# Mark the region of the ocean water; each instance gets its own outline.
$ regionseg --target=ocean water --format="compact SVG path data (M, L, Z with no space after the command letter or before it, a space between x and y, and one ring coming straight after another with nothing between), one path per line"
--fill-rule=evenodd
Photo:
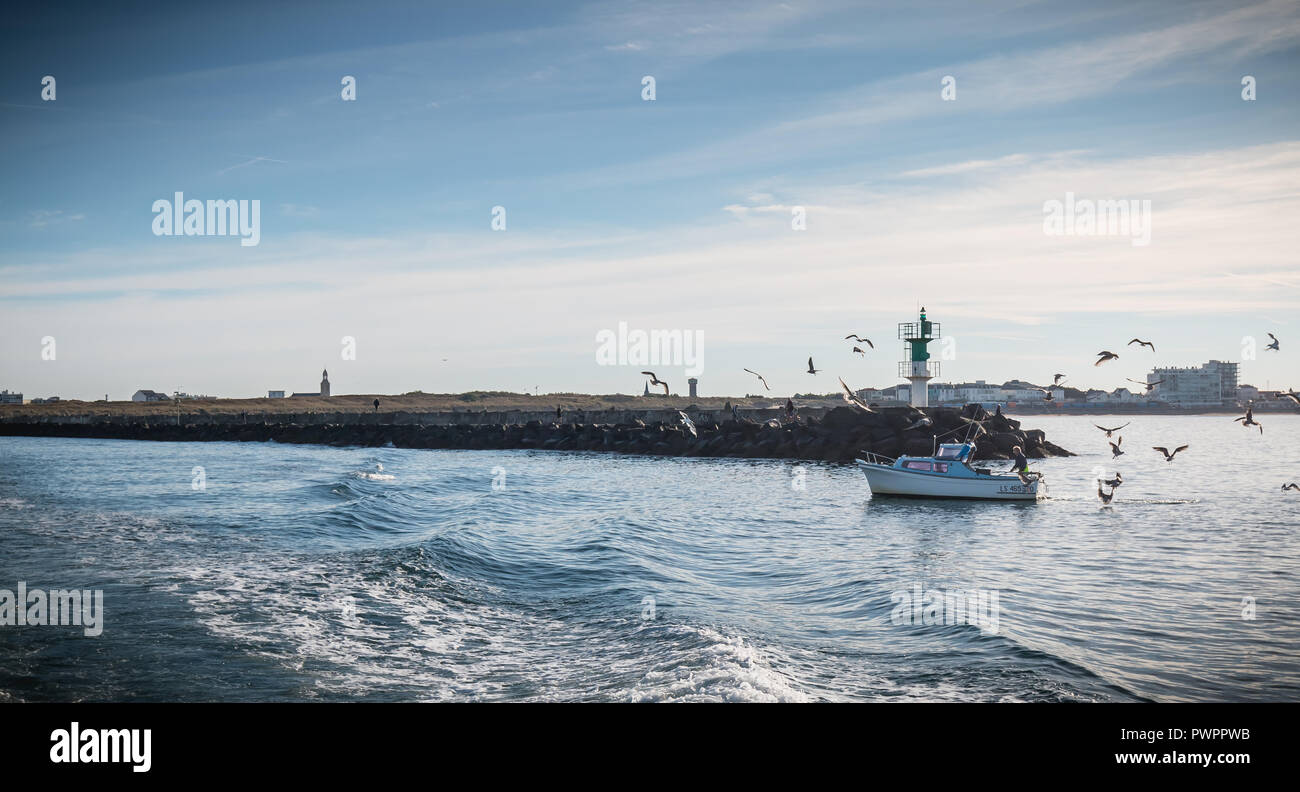
M404 450L254 444L0 438L0 587L103 589L105 620L98 638L66 626L0 626L0 700L90 700L1067 701L1300 700L1300 493L1280 491L1281 483L1300 479L1300 415L1265 415L1263 436L1222 416L1132 416L1118 461L1088 417L1030 416L1023 421L1080 456L1033 463L1048 476L1050 499L1034 504L874 499L854 467L804 462L657 458L578 453ZM997 593L997 624L899 624L898 596L919 586L923 592L979 589ZM1108 508L1095 497L1096 470L1123 471L1125 482ZM1168 465L1150 445L1192 445ZM193 488L199 465L206 487Z

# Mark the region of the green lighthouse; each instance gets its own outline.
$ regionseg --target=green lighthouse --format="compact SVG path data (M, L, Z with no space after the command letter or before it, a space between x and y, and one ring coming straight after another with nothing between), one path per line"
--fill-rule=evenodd
M914 407L928 407L928 381L939 375L939 362L931 362L927 344L941 336L939 324L928 320L925 308L921 307L918 321L898 324L898 337L905 342L904 359L899 365L899 376L911 381L910 404Z

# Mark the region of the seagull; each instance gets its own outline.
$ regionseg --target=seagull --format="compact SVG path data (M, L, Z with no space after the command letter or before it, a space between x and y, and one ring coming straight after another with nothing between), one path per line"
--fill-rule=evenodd
M1279 346L1279 342L1277 338L1271 332L1267 334L1274 342L1266 346L1266 350L1280 351Z
M688 430L693 436L698 437L696 426L687 414L682 411L678 411L679 419L680 424Z
M1117 471L1114 479L1099 480L1099 483L1104 484L1112 488L1112 495L1115 488L1123 484L1122 473Z
M923 415L913 423L905 428L904 431L909 431L920 428L928 427L933 425L933 420L929 417Z
M1044 394L1042 400L1050 402L1054 400L1054 397L1050 390L1039 388L1033 388L1036 390Z
M1124 453L1119 446L1122 444L1122 436L1115 442L1110 443L1113 455L1112 458L1116 458Z
M860 337L856 334L851 334L846 336L844 340L852 339L860 343L866 343L870 347L874 349L874 344L868 339Z
M743 370L756 376L762 383L767 390L771 390L770 387L763 376L749 369L745 368Z
M650 377L650 384L656 386L662 386L664 389L664 394L669 396L669 387L667 383L658 379L654 372L648 371L642 371L641 373Z
M1300 491L1300 485L1294 483L1283 484L1281 488L1282 491L1293 490Z
M1054 375L1054 379L1053 384L1058 386L1066 376L1065 374L1058 373Z
M1098 353L1099 359L1094 364L1094 366L1099 366L1103 363L1113 359L1118 359L1118 355L1109 351L1104 351L1104 350Z
M862 354L864 357L866 352L857 346L852 347L852 352Z
M1137 338L1133 338L1127 345L1131 345L1135 343L1140 345L1149 347L1154 353L1155 348L1153 343L1148 341L1143 341Z
M1136 384L1143 385L1147 393L1149 393L1156 386L1165 382L1167 380L1160 380L1152 382L1145 382L1139 381L1129 378L1124 378L1128 381Z
M1246 414L1242 417L1235 418L1234 422L1240 421L1244 427L1253 425L1258 427L1261 435L1263 431L1262 426L1263 425L1253 419L1253 409L1249 405L1246 409Z
M1164 454L1167 462L1172 462L1176 454L1188 448L1190 446L1185 444L1177 448L1171 453L1164 447L1152 447L1153 449Z
M1109 504L1114 496L1114 491L1113 487L1110 493L1103 492L1101 483L1099 481L1098 485L1098 489L1097 493L1099 497L1104 504Z
M1094 424L1095 427L1102 430L1106 433L1106 437L1111 437L1113 432L1118 431L1123 428L1129 425L1132 421L1127 422L1119 427L1111 428L1102 427L1098 425Z
M1280 394L1282 398L1289 398L1298 405L1300 405L1300 393L1292 391L1288 391Z
M871 413L875 412L857 396L841 378L838 378L843 390L842 396L845 401L853 405L866 412Z
M807 373L816 375L820 370L815 369L814 366L812 356L808 360L808 369Z

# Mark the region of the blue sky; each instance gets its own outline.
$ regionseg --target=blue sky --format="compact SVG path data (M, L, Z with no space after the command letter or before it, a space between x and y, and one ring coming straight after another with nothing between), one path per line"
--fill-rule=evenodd
M339 393L502 390L641 392L639 368L596 365L596 333L619 325L703 333L702 394L753 392L745 366L765 373L777 393L835 390L837 374L856 386L894 384L900 352L894 329L923 302L957 342L944 379L1046 379L1061 370L1078 386L1115 388L1157 366L1242 359L1242 337L1276 333L1284 349L1242 362L1243 381L1300 388L1297 239L1300 173L1300 7L1294 3L615 3L593 4L226 4L218 11L131 4L19 11L5 21L0 63L0 386L37 396L125 398L138 387L252 397L270 389L311 390L326 366ZM151 204L179 190L189 198L261 200L261 244L242 248L234 238L153 236ZM1070 192L1087 199L1151 200L1152 243L1136 248L1127 237L1045 236L1042 206ZM877 348L863 360L839 340L850 331L874 338ZM1116 349L1135 335L1155 340L1158 352ZM342 76L356 76L357 102L341 101ZM1094 370L1095 351L1121 351L1121 361ZM42 76L57 78L57 100L41 101ZM491 230L491 208L506 207L507 231ZM1242 101L1242 75L1257 79L1257 100ZM800 373L809 354L828 371L816 378ZM340 359L341 337L356 338L356 360ZM642 76L656 78L656 101L642 101ZM793 206L806 208L807 230L791 229ZM943 76L956 78L956 100L940 98ZM683 365L659 371L682 392ZM56 360L41 360L44 337L56 339Z

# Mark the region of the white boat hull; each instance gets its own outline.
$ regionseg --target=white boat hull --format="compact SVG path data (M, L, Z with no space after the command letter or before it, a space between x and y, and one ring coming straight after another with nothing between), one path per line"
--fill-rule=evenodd
M858 464L867 480L873 495L884 495L941 498L1034 501L1041 497L1040 490L1046 486L1039 480L1026 485L1016 476L1001 475L955 476L933 473L908 471L858 460Z

